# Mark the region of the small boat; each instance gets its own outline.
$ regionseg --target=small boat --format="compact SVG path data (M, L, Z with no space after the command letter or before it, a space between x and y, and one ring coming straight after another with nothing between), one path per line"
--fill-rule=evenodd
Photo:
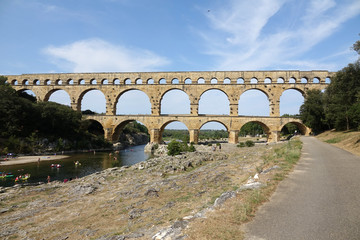
M2 173L0 176L0 178L11 178L15 176L11 173Z
M16 177L15 182L20 181L25 181L29 179L30 178L30 174L25 174L24 176L20 176Z
M51 164L52 169L53 168L57 167L55 168L60 168L62 166L59 164Z

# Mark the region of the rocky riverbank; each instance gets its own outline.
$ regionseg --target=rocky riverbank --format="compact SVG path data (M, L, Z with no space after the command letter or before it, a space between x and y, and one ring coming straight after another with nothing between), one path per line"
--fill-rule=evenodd
M17 185L13 187L0 189L0 222L1 226L0 239L104 239L184 239L186 233L184 231L195 219L205 217L208 212L218 208L228 199L233 197L245 189L259 187L265 185L273 172L277 172L277 167L264 160L264 156L272 153L277 146L273 145L258 145L252 148L239 148L230 144L223 144L222 152L212 152L211 147L205 146L197 146L197 152L172 157L164 155L129 167L113 168L65 183L57 182L35 186Z

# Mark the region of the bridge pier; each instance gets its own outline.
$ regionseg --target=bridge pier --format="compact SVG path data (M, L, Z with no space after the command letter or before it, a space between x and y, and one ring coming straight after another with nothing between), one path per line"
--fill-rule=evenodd
M160 129L151 129L150 132L150 143L156 143L160 144L162 142L162 138L161 134Z
M190 137L189 135L190 144L192 142L196 144L198 144L199 136L199 134L200 130L198 129L190 129L189 132Z
M238 142L238 138L239 130L231 130L230 129L229 134L228 142L233 144L237 144Z

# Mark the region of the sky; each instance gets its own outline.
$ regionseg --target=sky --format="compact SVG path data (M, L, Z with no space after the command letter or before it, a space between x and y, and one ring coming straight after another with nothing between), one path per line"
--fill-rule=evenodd
M0 74L100 72L184 71L304 70L321 70L338 71L359 57L350 49L354 42L360 39L360 0L151 0L0 0L0 27L1 31L0 46ZM249 91L240 97L239 112L243 115L269 115L269 104L266 96L257 91ZM122 96L117 106L117 112L123 114L150 113L146 97L140 92L134 91ZM202 96L203 103L199 108L200 113L228 114L227 97L215 91L210 91ZM295 91L287 90L281 98L280 113L297 114L303 101L301 94ZM188 113L188 106L178 104L188 99L180 92L170 93L162 105L162 113ZM92 91L85 95L82 108L88 108L97 112L104 112L104 96L98 92ZM67 104L67 94L59 91L51 96L49 100Z

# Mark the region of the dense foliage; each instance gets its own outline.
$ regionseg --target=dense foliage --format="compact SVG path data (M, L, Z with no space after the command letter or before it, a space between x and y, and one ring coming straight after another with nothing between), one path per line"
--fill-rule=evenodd
M88 123L81 121L82 114L66 106L52 102L41 102L37 103L35 98L23 92L17 92L10 86L5 84L6 78L0 76L0 154L5 154L9 152L27 153L31 153L43 150L51 150L56 151L93 148L109 147L109 143L104 140L102 136L98 136L91 134L87 131Z
M167 147L168 151L168 155L170 155L172 156L181 154L183 152L194 152L195 150L195 148L192 142L189 146L187 143L183 142L181 142L173 140L173 141L170 142Z
M318 133L325 130L334 128L337 130L341 130L360 129L360 59L354 63L348 64L348 66L337 72L335 76L332 78L331 82L324 93L317 91L309 91L304 103L301 107L300 112L302 121L308 126L313 129L314 133ZM352 48L360 54L360 41L357 41Z

